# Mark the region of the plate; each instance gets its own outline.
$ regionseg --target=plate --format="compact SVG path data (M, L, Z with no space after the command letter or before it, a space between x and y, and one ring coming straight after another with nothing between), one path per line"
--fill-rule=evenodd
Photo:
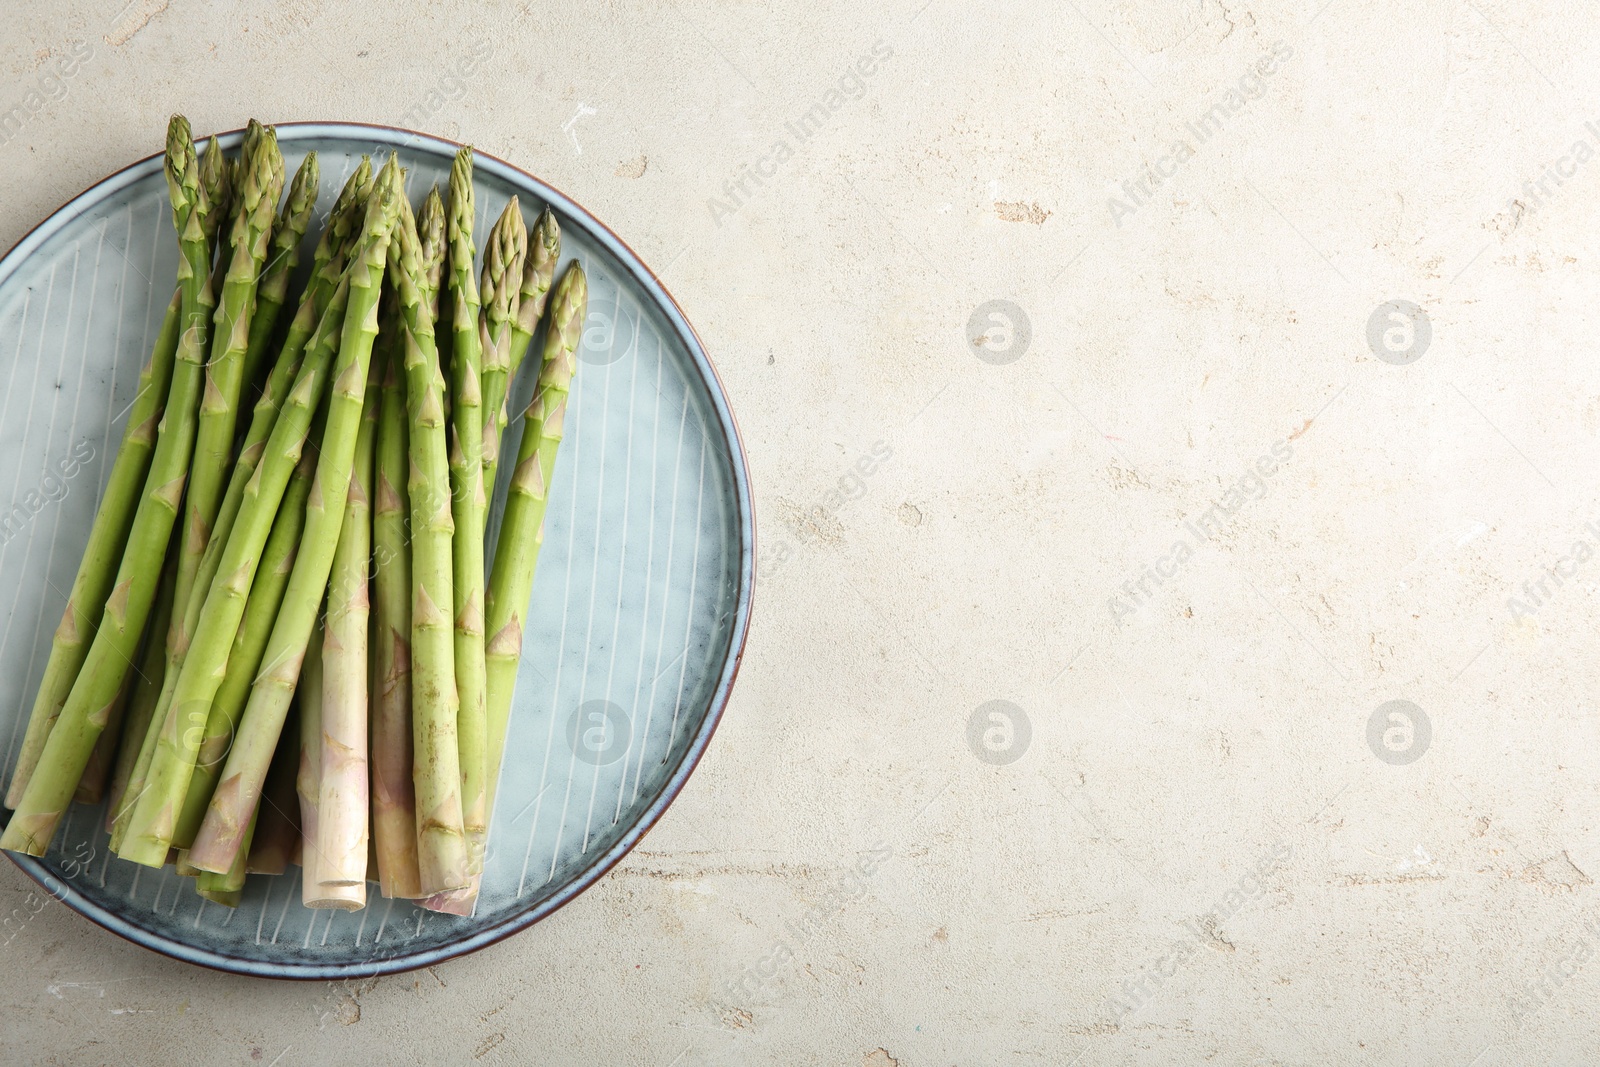
M501 160L479 153L475 164L478 240L514 194L530 224L548 204L562 227L562 263L577 257L589 277L589 305L563 444L557 463L477 913L468 919L438 914L370 892L367 908L350 913L302 908L299 868L279 877L252 876L238 909L206 903L169 867L157 872L110 856L101 807L74 806L44 858L7 855L60 901L113 932L174 958L238 973L304 979L381 975L421 967L489 945L549 915L591 885L633 846L675 798L710 740L734 680L748 625L753 578L754 524L747 472L732 413L702 345L664 286L620 239L570 198ZM8 781L37 685L122 431L122 421L175 281L177 250L159 154L114 174L60 208L0 260L0 446L13 467L0 472L0 601L0 739ZM377 161L398 152L414 206L436 181L444 190L457 144L410 131L343 123L289 123L276 127L289 174L314 149L322 167L318 222L364 153ZM531 394L530 359L513 392L513 411ZM235 151L243 135L234 131L221 141Z

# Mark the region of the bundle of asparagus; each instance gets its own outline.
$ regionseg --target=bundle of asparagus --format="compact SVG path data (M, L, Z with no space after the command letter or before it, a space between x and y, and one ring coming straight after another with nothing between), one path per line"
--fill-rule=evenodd
M252 120L232 160L214 139L198 154L186 119L170 121L164 167L179 245L178 283L147 365L37 694L5 803L13 809L0 848L42 856L70 802L106 800L106 829L120 858L152 867L174 862L207 901L236 906L249 873L280 874L298 857L307 906L359 909L373 880L382 895L464 915L475 905L548 494L586 305L586 277L574 261L554 287L561 235L548 209L529 232L514 198L493 227L477 274L472 149L456 155L446 201L435 187L414 216L395 157L376 171L364 158L331 207L292 320L278 327L318 195L318 159L309 153L289 183L274 131ZM499 531L486 528L513 383L541 320L547 325ZM448 360L437 342L442 307L448 320ZM239 415L255 400L243 434Z

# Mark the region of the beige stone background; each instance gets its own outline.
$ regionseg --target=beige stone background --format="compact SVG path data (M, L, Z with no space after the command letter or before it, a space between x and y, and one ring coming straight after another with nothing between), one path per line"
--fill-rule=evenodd
M1591 306L1600 295L1600 25L1593 7L1568 0L1065 0L540 4L116 1L11 5L0 22L0 106L19 104L61 50L89 41L94 55L1 149L0 247L106 173L159 149L167 114L181 109L202 133L259 118L414 122L530 168L592 209L660 273L708 344L744 431L763 543L753 628L737 690L706 760L664 820L614 872L555 917L495 948L420 973L352 985L268 983L214 974L151 955L52 904L3 950L0 1061L54 1064L493 1063L687 1065L1587 1064L1600 1058L1595 1019L1600 921L1600 673L1591 623L1600 607L1599 379ZM17 907L31 883L0 863L0 908ZM804 141L786 129L820 102L827 117ZM449 74L485 38L491 55L459 83ZM891 454L858 484L849 471L875 449ZM1421 315L1384 316L1388 300L1412 301ZM871 76L847 76L876 47Z

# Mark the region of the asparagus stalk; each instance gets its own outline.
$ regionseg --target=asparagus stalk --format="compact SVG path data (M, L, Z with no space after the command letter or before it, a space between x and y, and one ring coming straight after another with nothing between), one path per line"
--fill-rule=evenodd
M207 268L209 273L212 252L216 251L218 234L224 221L230 218L234 185L232 168L221 147L217 136L213 135L207 142L199 161L199 180L208 207L200 222L208 248Z
M179 335L181 294L174 292L148 362L141 371L137 391L124 428L122 440L61 620L55 633L47 665L37 694L5 800L6 807L17 808L51 730L84 663L97 629L141 497L171 379Z
M207 140L199 159L201 185L206 194L209 209L203 226L208 247L208 262L211 266L210 291L220 295L231 260L228 239L232 228L225 224L231 219L236 188L242 178L239 167L223 153L218 136L214 135ZM241 154L256 142L258 124L252 124L242 141Z
M224 541L233 517L231 510L219 514L217 498L232 449L237 406L239 371L250 327L255 288L282 179L282 160L271 132L252 120L246 133L240 161L241 185L235 197L236 213L230 235L231 255L219 257L218 272L228 263L201 403L193 464L185 504L185 520L180 540L174 614L165 637L166 658L162 677L163 685L139 761L142 772L136 781L136 793L140 795L162 731L169 728L171 698L201 605L215 570L204 570L205 555L215 522ZM114 825L113 835L119 846L126 832L126 815L120 828ZM246 454L238 467L253 467L253 455Z
M273 133L252 122L242 159L245 171L243 183L235 191L236 212L231 232L231 258L217 311L186 500L184 531L181 543L175 603L185 607L174 615L179 624L169 635L169 666L181 660L193 635L185 627L189 597L219 509L233 447L244 356L248 343L258 277L266 256L275 209L283 181L283 161Z
M383 372L373 506L373 611L371 755L372 833L381 893L387 898L414 898L421 895L418 870L411 716L411 564L407 530L409 509L407 412L399 312L392 286L384 292L390 306L381 320L375 364L380 360Z
M452 308L450 300L441 300L441 293L445 285L444 266L448 253L448 228L444 203L435 184L416 218L416 226L420 240L424 274L419 284L425 306L434 325L435 347L440 370L443 375L442 410L448 424L451 408L451 382L450 365Z
M222 874L200 871L195 872L197 894L205 900L235 909L242 899L242 891L246 882L248 850L257 826L257 818L253 817L245 835L246 848L242 848L234 865L228 872Z
M281 734L270 768L263 795L256 817L256 824L246 866L247 873L275 875L283 874L292 860L299 836L298 806L296 794L296 780L298 769L299 739L296 732L285 730Z
M564 420L586 309L586 275L574 260L557 287L546 332L540 374L534 395L525 413L517 463L512 476L499 541L486 596L488 761L487 806L492 812L521 651L525 617L543 537L543 519L556 458L562 440ZM430 910L465 916L474 911L479 882L476 877L468 888L432 896L420 903Z
M226 665L226 672L212 702L181 812L172 838L175 844L186 849L194 841L244 708L288 583L302 533L306 508L319 451L309 441L301 454L272 525ZM318 438L318 425L313 420L311 442Z
M556 457L563 435L564 418L586 311L587 291L586 274L575 260L561 279L551 310L536 390L524 416L524 424L486 599L487 714L489 734L490 805L498 776L521 651L525 615L528 608L538 556L543 540L543 520Z
M435 336L441 310L439 296L442 283L444 263L447 255L445 209L436 184L431 190L415 220L415 227L420 245L419 251L422 273L418 283L422 302L430 322L435 324Z
M544 314L549 293L559 261L561 244L559 224L548 206L541 213L530 234L515 318L511 326L509 379L514 381L538 324ZM502 408L500 418L502 430L507 423L506 411Z
M176 573L176 552L169 547L154 608L146 629L145 638L135 674L107 802L104 826L108 832L114 832L118 817L123 812L129 784L142 751L142 740L148 729L160 690L165 657L164 642L173 609ZM113 851L122 836L114 833Z
M304 157L289 186L288 194L274 221L271 247L257 284L255 308L250 320L249 335L241 377L246 389L254 387L267 355L286 299L289 282L299 262L300 246L313 214L319 186L319 166L316 154L313 150Z
M202 384L207 322L214 299L210 293L204 223L209 204L200 182L189 125L180 115L169 124L166 171L180 247L181 332L166 405L144 488L100 627L14 814L0 839L0 847L39 856L44 852L73 793L138 646L156 591L163 557L174 525L194 444L197 406Z
M330 575L323 657L323 684L318 842L318 881L326 887L365 884L369 842L368 733L368 679L369 576L372 559L371 493L382 367L370 362L347 496Z
M137 808L133 811L119 856L157 867L171 842L209 716L210 707L223 676L227 655L235 640L262 551L291 476L303 450L312 415L320 400L354 290L353 279L366 273L359 262L354 262L328 305L269 438L259 467L246 486L238 512L217 566L218 579L200 593L204 599L193 630L198 639L178 667L167 712L161 718L161 726Z
M302 837L302 905L316 908L323 896L318 879L319 868L317 842L319 815L321 761L320 756L323 686L323 622L319 612L304 653L298 677L299 737L299 761L296 781Z
M390 275L399 301L404 343L410 463L409 498L412 540L411 647L415 802L420 893L431 894L466 887L470 879L462 812L457 727L457 701L452 632L448 607L452 602L451 546L453 534L443 400L443 377L434 343L433 318L424 302L426 280L421 247L408 204L403 203L390 258Z
M320 748L323 690L322 656L324 643L323 618L319 611L302 660L295 697L299 714L299 756L296 782L302 838L303 902L308 904L318 885L316 866L321 763Z
M486 467L486 493L490 509L486 519L486 554L492 558L499 525L503 518L503 503L500 516L493 509L497 488L498 462L504 449L503 436L509 420L509 407L519 371L538 325L543 316L560 257L560 230L553 213L547 206L536 221L530 235L515 316L512 320L509 343L509 365L505 400L499 407L497 421L500 440L497 444L492 466ZM493 778L494 770L491 764L488 775Z
M483 615L484 565L483 414L480 381L482 358L478 328L479 304L474 275L472 153L469 146L457 153L451 173L448 226L450 299L453 326L450 475L452 518L454 523L452 576L455 668L458 703L458 737L464 828L467 835L469 874L480 871L486 830L486 746Z
M349 295L328 404L327 421L299 553L252 692L219 783L191 851L191 861L199 868L220 872L231 866L250 816L254 811L297 679L316 612L329 577L350 478L373 339L377 331L377 301L391 232L402 196L398 163L392 158L377 181L366 215L361 251L348 270ZM184 673L195 663L192 651Z
M124 674L123 683L108 710L106 722L92 750L84 771L74 791L73 802L90 805L98 804L104 796L110 774L115 761L130 694L135 678L134 670L131 666Z
M519 308L520 286L528 245L528 236L517 196L513 196L492 229L486 246L481 277L480 345L482 352L482 440L483 479L486 497L492 497L500 450L501 418L509 383L512 331Z
M139 683L134 696L135 706L129 714L134 723L143 723L142 728L136 733L132 722L125 731L119 757L119 771L125 760L128 770L127 778L117 787L107 808L106 823L112 852L119 852L133 811L141 795L162 723L157 716L167 692L164 687L166 666L166 635L174 609L178 548L174 543L169 550L156 607L147 627L141 659Z
M508 409L518 373L538 324L543 316L560 257L560 230L554 215L547 206L541 213L530 234L516 310L510 332L506 398L498 407L497 432L502 436L497 441L494 454L487 457L485 492L491 509L486 519L486 531L497 527L497 519L492 510L497 488L498 464L503 448L503 435L508 423ZM486 552L492 556L494 541L486 534ZM489 767L489 776L492 782L494 770L492 763Z
M317 615L304 652L298 687L300 713L299 734L299 765L296 783L299 800L301 832L302 904L307 908L353 910L365 905L365 885L331 886L322 884L321 879L324 858L319 848L318 837L321 820L320 803L322 761L321 746L325 684L324 656L326 650L323 605L319 602Z

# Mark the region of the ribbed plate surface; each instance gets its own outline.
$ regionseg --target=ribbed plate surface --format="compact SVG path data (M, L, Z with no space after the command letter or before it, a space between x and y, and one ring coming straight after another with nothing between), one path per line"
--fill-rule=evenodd
M302 909L298 868L279 878L252 876L241 907L233 911L199 899L189 880L110 857L100 808L75 807L43 862L19 859L22 867L73 908L126 937L177 958L245 973L306 978L398 972L480 947L537 920L586 888L634 843L677 793L710 737L732 683L747 624L752 578L753 526L746 472L730 411L699 342L668 294L630 250L574 202L510 166L480 155L477 164L478 243L514 193L530 225L547 203L562 224L562 264L577 257L589 276L588 318L551 499L477 915L461 920L382 899L370 885L368 908L348 914ZM0 263L0 496L11 510L0 515L0 777L7 779L139 374L175 283L176 246L159 156L96 184L39 226ZM419 134L346 124L290 124L277 127L290 174L308 150L317 150L322 172L319 220L362 155L399 151L414 206L436 181L444 191L455 146ZM516 412L530 395L538 358L528 359L511 398ZM520 434L520 420L506 432L508 455Z

